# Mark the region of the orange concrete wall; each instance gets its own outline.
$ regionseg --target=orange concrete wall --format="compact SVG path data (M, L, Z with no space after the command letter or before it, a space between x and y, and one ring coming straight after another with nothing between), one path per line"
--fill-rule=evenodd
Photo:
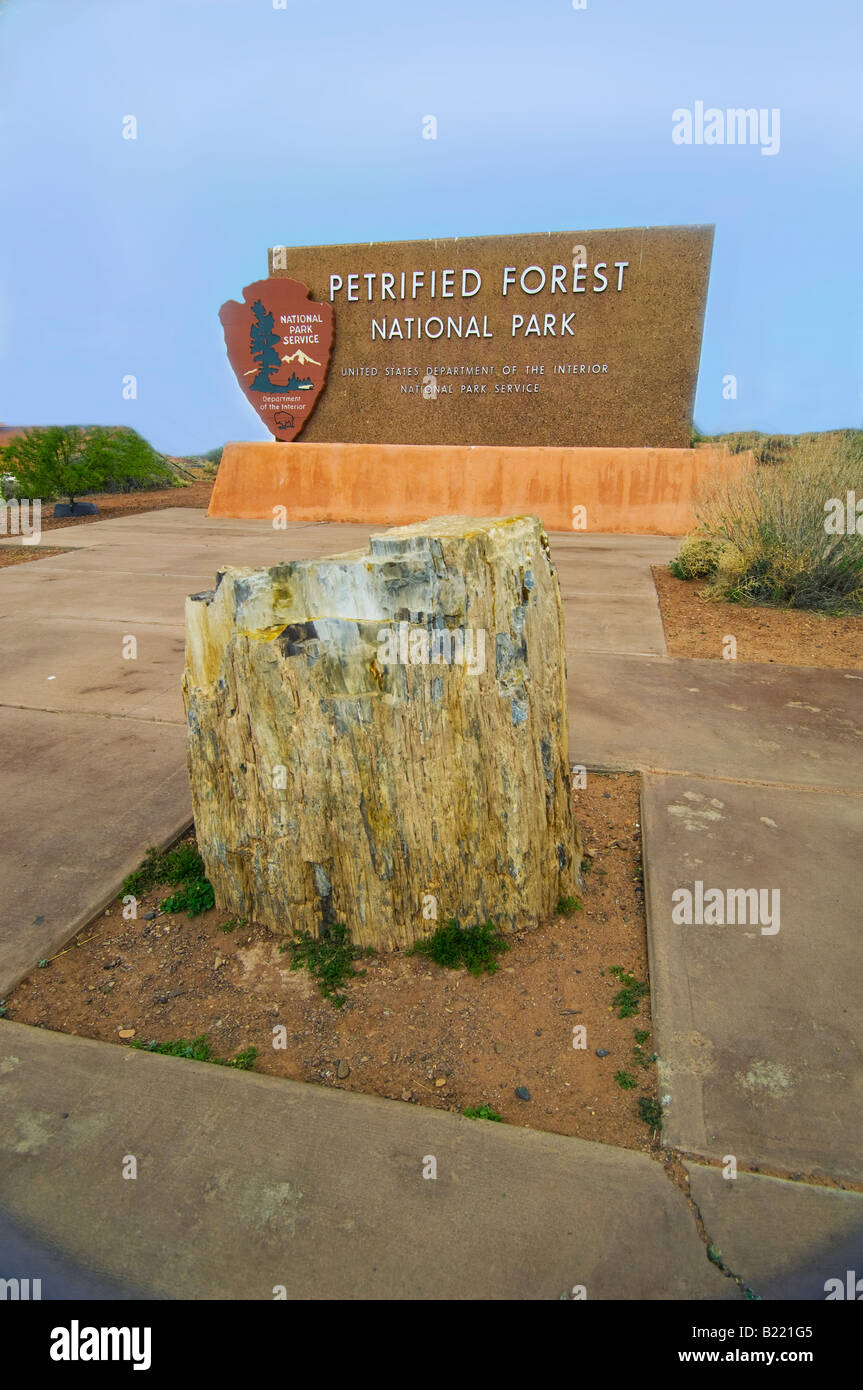
M743 457L718 448L680 449L388 445L304 442L229 443L225 446L208 516L272 519L274 506L286 506L288 520L352 522L396 526L447 514L490 516L537 513L548 531L571 531L574 505L587 508L587 531L682 535L694 525L693 500L697 484L721 468L724 473L739 468Z

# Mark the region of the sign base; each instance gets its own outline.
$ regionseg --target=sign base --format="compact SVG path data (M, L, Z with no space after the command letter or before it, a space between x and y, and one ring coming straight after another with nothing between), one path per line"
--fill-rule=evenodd
M693 529L696 491L720 469L723 475L739 471L748 455L732 454L722 447L674 448L534 447L321 443L235 442L225 446L208 513L210 517L318 522L349 522L381 526L404 525L434 517L456 514L483 517L537 514L547 531L682 535Z

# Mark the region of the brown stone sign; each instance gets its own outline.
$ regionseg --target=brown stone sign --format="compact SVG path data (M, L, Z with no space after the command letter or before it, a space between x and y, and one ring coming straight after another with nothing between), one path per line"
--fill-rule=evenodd
M228 358L244 392L269 430L280 441L292 441L306 425L325 383L333 336L333 310L330 304L311 302L307 286L292 278L268 279L249 285L243 291L244 303L228 300L218 312L223 327Z
M335 311L335 344L327 389L303 436L305 441L373 443L582 446L685 446L689 445L713 236L710 225L553 233L429 241L274 249L270 253L271 285L298 278Z

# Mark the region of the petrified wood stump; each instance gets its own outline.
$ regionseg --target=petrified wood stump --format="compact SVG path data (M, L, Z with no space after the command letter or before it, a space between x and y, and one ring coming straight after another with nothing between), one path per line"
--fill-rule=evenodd
M371 538L369 549L263 569L229 568L219 573L216 590L187 599L184 691L189 727L189 764L198 841L219 906L286 935L343 920L356 943L382 948L408 944L453 916L464 925L490 920L506 929L536 921L577 886L581 849L571 811L566 708L564 623L557 578L540 521L530 516L496 520L450 517L392 529Z

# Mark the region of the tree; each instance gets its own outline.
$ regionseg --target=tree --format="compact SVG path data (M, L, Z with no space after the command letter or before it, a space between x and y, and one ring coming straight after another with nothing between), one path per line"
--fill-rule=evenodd
M55 426L44 428L35 428L12 440L0 454L3 468L15 476L20 494L32 498L67 497L71 504L84 492L101 490L113 483L155 481L173 477L162 457L135 431L125 428Z
M273 331L274 321L272 312L267 312L262 302L258 299L251 308L257 322L252 324L250 331L250 349L252 359L259 364L259 370L251 384L251 390L284 393L290 388L272 384L270 380L272 373L280 367L281 363L275 348L280 341L279 335Z

